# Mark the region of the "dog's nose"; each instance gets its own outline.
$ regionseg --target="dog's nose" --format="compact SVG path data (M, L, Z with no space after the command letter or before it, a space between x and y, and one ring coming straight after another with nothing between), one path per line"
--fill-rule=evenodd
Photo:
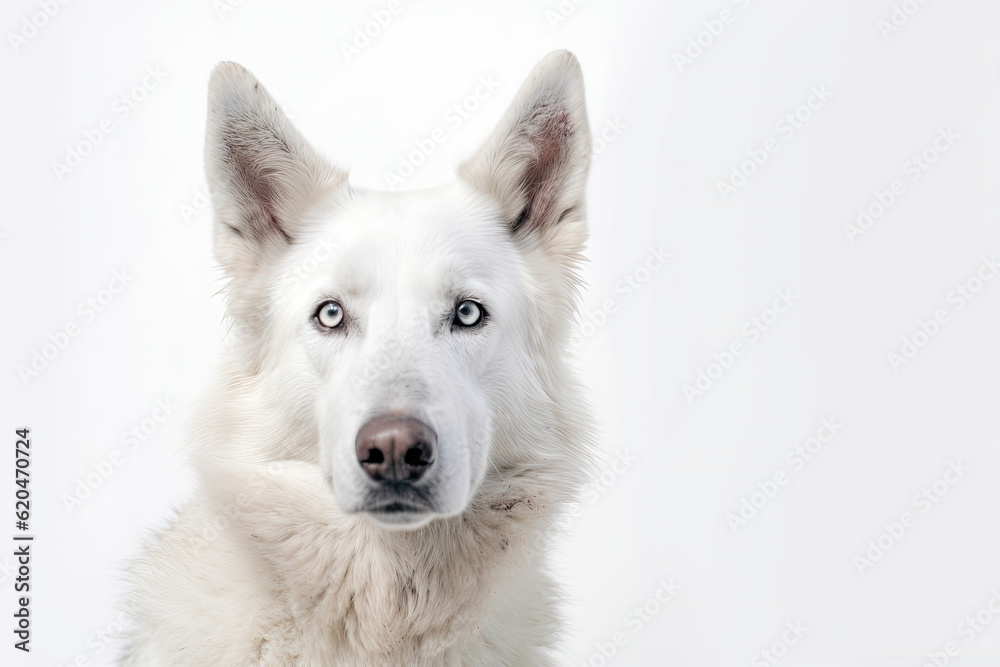
M356 441L356 452L360 465L373 480L381 482L415 482L432 466L437 435L431 428L417 419L396 415L380 415L370 420L359 430Z

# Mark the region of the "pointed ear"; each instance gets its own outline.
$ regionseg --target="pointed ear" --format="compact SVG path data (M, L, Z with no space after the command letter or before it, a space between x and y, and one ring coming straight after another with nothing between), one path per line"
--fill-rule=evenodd
M579 63L568 51L555 51L546 56L532 71L498 126L480 150L460 168L459 175L479 189L486 191L500 204L503 217L517 237L548 236L564 223L582 223L584 193L591 149L590 132L586 113L583 83Z
M346 184L346 175L333 167L317 152L311 148L252 74L236 63L223 62L216 67L210 79L205 159L207 175L216 215L215 256L231 273L253 266L288 246L301 231L301 215L304 209L321 195Z

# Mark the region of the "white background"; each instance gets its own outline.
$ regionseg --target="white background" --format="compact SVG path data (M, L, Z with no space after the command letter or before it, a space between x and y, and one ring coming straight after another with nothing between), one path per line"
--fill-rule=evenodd
M179 450L184 424L211 372L223 335L220 283L210 252L211 216L200 201L206 84L215 62L234 59L255 72L315 146L351 169L354 186L385 188L385 175L437 126L448 127L447 138L404 184L407 189L437 184L484 139L535 62L551 49L568 48L582 61L594 136L613 124L623 128L595 155L589 186L588 314L613 298L616 311L586 339L579 356L602 428L608 462L629 460L591 487L554 563L568 594L565 660L571 665L751 665L794 621L809 629L779 662L790 665L923 665L921 658L955 640L961 665L1000 664L1000 617L970 635L958 625L984 608L1000 585L998 399L1000 280L975 282L983 260L999 252L1000 5L986 0L915 2L894 18L891 0L812 3L786 1L626 2L520 2L402 1L399 13L349 60L342 49L386 2L274 2L68 3L22 44L12 45L40 4L18 0L3 6L0 258L4 322L2 478L12 480L14 427L31 426L33 466L32 654L13 651L11 556L0 556L1 664L106 664L112 654L98 633L115 631L116 567L137 552L143 531L162 522L188 488ZM785 454L814 435L825 417L844 427L735 533L726 518L777 471L792 472ZM882 216L852 240L844 229L897 178L905 189ZM22 381L18 369L72 321L81 329L37 375ZM778 150L724 201L717 187L771 137ZM76 168L59 178L52 168L107 117L114 127ZM471 95L484 75L501 84L458 128L444 123L444 112ZM770 306L780 290L792 290L796 303L753 342L740 329ZM889 358L940 308L948 318L908 362L894 369ZM854 560L908 510L916 521L869 568ZM64 499L117 449L122 462L70 513ZM924 513L912 498L945 474L951 460L970 469ZM134 451L126 451L122 435L151 417L159 399L177 406ZM132 279L91 321L77 310L124 269ZM955 139L915 181L905 166L949 127ZM641 269L653 245L672 254L668 265L650 275ZM746 350L725 370L709 367L736 340ZM684 395L701 370L718 378L691 402ZM788 138L775 124L796 111L809 118ZM648 603L669 579L682 588L668 604ZM817 110L801 109L815 86L832 94ZM646 280L630 298L614 287L627 275ZM674 59L699 37L706 46L682 67ZM704 24L729 9L732 21L713 37ZM960 308L953 289L969 280L977 295ZM148 67L166 74L155 87L137 91ZM123 95L143 97L124 118L115 101ZM646 603L657 611L638 624L628 614ZM13 515L13 482L4 493Z

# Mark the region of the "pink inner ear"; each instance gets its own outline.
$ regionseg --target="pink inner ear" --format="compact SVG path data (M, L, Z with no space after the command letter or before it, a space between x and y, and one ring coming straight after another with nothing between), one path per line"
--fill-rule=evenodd
M544 106L537 109L526 130L527 138L534 150L534 155L526 165L522 178L522 192L525 198L525 206L521 215L511 228L516 232L523 228L529 230L539 227L550 222L559 191L565 179L566 155L572 132L569 113L565 108Z
M235 177L238 186L244 191L249 230L258 241L263 240L268 234L279 233L287 243L292 241L277 216L278 196L271 172L272 166L266 164L266 151L287 153L287 146L274 135L259 127L249 126L235 130L226 138L227 154L231 172ZM246 230L235 230L243 236ZM275 160L276 156L271 154L270 159Z

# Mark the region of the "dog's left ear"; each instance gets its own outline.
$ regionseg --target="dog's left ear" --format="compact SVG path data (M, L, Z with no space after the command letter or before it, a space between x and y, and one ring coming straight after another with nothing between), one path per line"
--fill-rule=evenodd
M547 238L565 224L582 225L584 194L591 150L591 145L581 70L577 59L567 51L555 51L546 56L532 71L503 118L483 147L459 169L459 175L478 188L486 191L500 204L503 217L517 238L541 237Z
M346 174L335 168L306 142L292 125L271 96L250 72L236 63L222 62L213 71L209 86L205 156L206 170L216 215L215 255L232 276L247 271L291 244L301 231L301 214L318 196L346 184Z

